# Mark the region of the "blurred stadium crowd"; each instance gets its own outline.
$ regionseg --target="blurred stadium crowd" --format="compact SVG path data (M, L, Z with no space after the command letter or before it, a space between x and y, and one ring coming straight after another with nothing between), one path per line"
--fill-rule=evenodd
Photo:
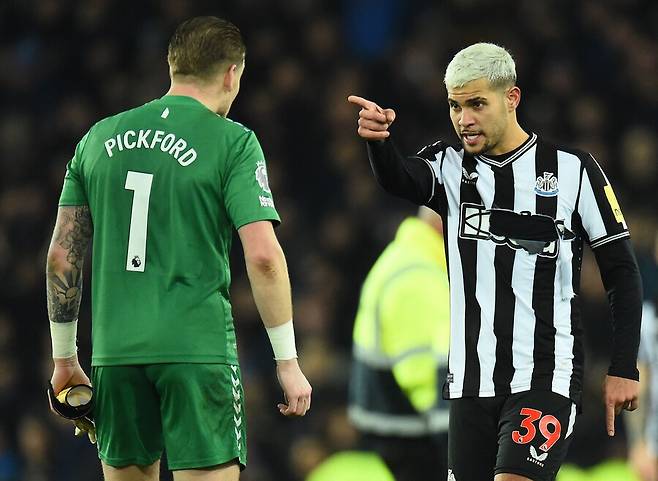
M239 251L235 253L233 297L247 400L250 464L242 480L302 481L308 471L331 452L354 447L356 438L344 415L352 326L361 281L402 218L415 210L410 204L390 198L374 182L362 142L356 137L356 110L344 100L353 92L397 110L393 137L406 153L438 138L453 139L442 80L444 67L457 50L476 41L492 41L508 47L515 57L523 96L519 116L522 125L556 141L588 150L605 166L630 225L648 296L655 294L658 283L654 246L658 212L658 137L658 49L654 26L658 23L658 3L648 0L446 0L240 1L11 0L0 3L0 153L0 414L0 481L45 481L101 479L95 449L47 412L45 389L51 370L44 283L45 252L54 221L65 165L79 139L96 120L164 95L168 87L166 47L173 28L185 18L201 14L224 16L240 26L248 47L243 88L229 116L255 130L267 155L272 189L284 223L277 230L288 259L294 291L295 319L304 370L314 387L313 409L303 420L288 420L279 416L275 406L280 397L268 342L252 301ZM623 431L611 440L606 437L600 388L608 361L611 328L606 299L591 254L583 265L582 287L588 355L585 409L571 447L570 461L585 466L627 454ZM89 367L90 289L87 275L79 339L82 365Z

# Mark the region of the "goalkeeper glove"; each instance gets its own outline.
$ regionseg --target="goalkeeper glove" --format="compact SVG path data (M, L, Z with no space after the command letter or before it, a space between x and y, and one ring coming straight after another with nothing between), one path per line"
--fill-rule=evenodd
M91 411L93 407L93 387L84 384L80 384L65 389L56 395L51 385L48 389L48 397L50 406L53 411L60 416L66 419L72 420L75 426L75 435L79 436L85 433L88 435L89 439L92 444L96 444L96 434L95 425L91 415Z

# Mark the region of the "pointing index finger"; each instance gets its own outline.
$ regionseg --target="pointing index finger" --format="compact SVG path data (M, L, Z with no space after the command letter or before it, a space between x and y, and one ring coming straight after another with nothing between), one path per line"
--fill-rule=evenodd
M347 97L348 102L349 102L359 106L367 110L373 110L380 111L379 107L373 102L355 95L351 95Z
M608 435L612 437L615 433L614 427L615 421L615 408L614 404L606 404L606 422Z

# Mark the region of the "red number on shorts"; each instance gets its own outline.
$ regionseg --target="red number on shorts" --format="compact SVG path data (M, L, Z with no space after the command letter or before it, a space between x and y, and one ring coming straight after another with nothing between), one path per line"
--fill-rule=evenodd
M558 419L551 415L542 416L542 412L531 408L522 408L519 414L526 416L519 425L526 430L523 434L516 430L512 432L512 438L515 443L520 444L526 444L532 441L536 435L535 421L539 420L539 430L541 434L547 441L541 445L539 449L546 452L558 441L561 435L561 424Z
M561 424L558 419L551 415L546 415L540 420L539 427L541 434L548 440L538 448L546 452L559 440L561 433ZM553 431L549 430L549 426L553 426Z
M521 422L521 427L525 428L526 432L523 434L516 430L512 432L512 438L515 443L520 444L526 444L532 441L536 434L536 429L533 423L542 417L542 412L531 408L522 408L519 414L526 416Z

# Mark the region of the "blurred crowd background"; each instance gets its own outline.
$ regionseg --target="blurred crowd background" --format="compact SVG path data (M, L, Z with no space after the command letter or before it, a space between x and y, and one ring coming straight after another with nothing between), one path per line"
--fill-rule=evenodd
M241 478L247 481L299 481L330 453L355 447L356 437L346 418L346 390L353 323L361 281L400 221L415 208L382 192L371 175L364 146L356 134L357 110L345 101L354 92L398 112L392 135L402 150L409 153L439 138L453 139L442 80L445 66L458 50L479 40L504 44L514 54L523 97L518 115L523 126L555 141L589 150L605 168L628 219L642 270L647 298L655 295L658 280L654 248L658 211L657 123L658 119L658 3L651 0L340 0L131 1L127 0L3 0L0 4L0 404L0 481L101 480L95 449L47 411L45 390L51 367L44 280L45 254L52 230L65 167L77 142L95 121L163 95L169 87L165 48L176 25L190 16L208 14L226 17L241 27L248 48L242 89L229 116L255 130L267 156L271 186L283 221L277 232L287 255L293 285L296 326L303 368L314 387L313 409L303 420L281 418L275 406L280 399L270 348L252 300L238 244L235 248L233 298L246 391L249 434L249 466ZM610 352L611 323L605 295L592 255L586 256L582 274L582 300L585 305L587 360L585 405L568 460L584 467L627 454L623 425L615 438L607 439L600 391ZM82 366L89 368L90 293L88 272L79 332Z

